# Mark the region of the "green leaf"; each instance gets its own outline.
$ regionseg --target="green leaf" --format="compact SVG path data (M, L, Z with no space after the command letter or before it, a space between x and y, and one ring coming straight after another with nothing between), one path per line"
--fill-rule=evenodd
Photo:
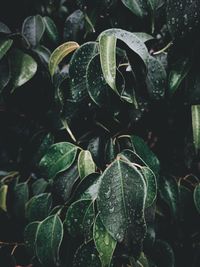
M46 266L54 264L57 264L59 260L59 251L60 247L63 237L63 227L62 223L60 219L57 215L53 215L49 217L48 217L43 221L40 223L37 231L36 242L36 253L37 257L41 264L45 265Z
M103 224L102 223L99 215L98 215L95 221L95 223L93 229L93 236L96 248L99 253L102 264L102 267L110 267L110 265L117 243L113 238L107 231Z
M5 23L0 22L0 34L10 34L11 32L7 25L3 24Z
M12 51L9 58L11 70L11 86L12 84L13 91L18 87L22 86L23 85L31 79L35 74L37 70L37 64L33 58L29 55L24 53L21 51L17 49L16 49Z
M38 227L40 223L38 222L33 222L29 224L28 224L25 229L24 232L24 240L26 247L27 250L30 255L33 256L35 255L35 249L36 239Z
M40 194L44 193L48 185L48 183L45 179L41 178L37 180L32 184L31 188L34 196L36 195L40 195Z
M109 86L116 92L117 92L116 85L116 45L117 39L114 35L110 35L104 34L106 35L101 34L99 40L100 54L100 58L102 70L104 77Z
M99 258L99 256L94 244L92 243L94 242L89 242L89 243L81 245L77 250L74 257L73 263L73 267L102 267L101 262Z
M146 82L148 91L151 98L157 100L161 99L165 96L165 92L167 76L166 72L164 67L159 60L151 56L149 56L148 63L148 70Z
M46 218L49 214L52 204L52 199L51 194L47 193L45 193L33 197L30 199L26 205L26 218L27 218L29 222L36 221L40 221Z
M193 134L193 138L194 146L197 154L200 149L200 105L194 105L191 107L192 111L192 122Z
M137 136L131 136L132 143L135 150L135 151L139 156L147 165L157 176L160 170L160 163L158 159L154 153L152 152L148 146L144 141L144 140Z
M13 40L9 39L4 39L0 40L0 60L1 60L11 47L13 43Z
M188 58L181 58L173 64L170 71L168 80L169 94L172 95L176 92L179 87L184 79L186 77L190 70L192 65L191 62L192 61Z
M15 186L13 194L13 212L15 217L19 220L24 220L25 216L25 206L28 200L29 196L29 191L27 183L20 183Z
M194 196L194 200L195 206L199 214L200 214L200 185L197 185L195 188L193 198Z
M79 175L81 179L82 179L89 175L90 174L95 172L96 167L91 154L90 151L86 150L82 150L79 155L78 160L78 165Z
M11 77L11 75L10 68L8 60L5 58L0 61L0 71L1 75L0 80L0 94L3 90L8 84Z
M100 186L97 202L101 220L106 228L107 230L116 241L121 242L126 239L129 245L140 246L145 236L146 228L144 217L144 208L146 196L146 185L142 175L138 171L134 166L128 163L124 162L120 160L115 160L105 171L101 177L102 180Z
M57 42L58 44L59 39L59 35L58 30L54 22L50 17L46 16L44 18L43 16L43 20L45 25L45 31L48 37L52 42L56 44Z
M36 47L39 43L44 33L45 29L45 25L43 21L43 18L39 15L35 15L37 16L31 16L25 19L25 20L22 27L22 34L28 42L32 47Z
M80 199L72 204L69 208L67 212L66 217L64 224L69 233L74 237L78 236L83 235L86 241L90 239L91 237L91 228L94 222L95 216L94 205L93 201L86 199Z
M51 76L53 76L56 70L56 69L61 61L69 54L75 50L79 47L78 43L74 42L68 42L61 45L57 48L54 51L51 55L49 62L49 69Z
M1 209L6 212L7 212L7 205L6 201L7 201L8 185L2 185L0 188L0 209Z
M122 0L122 3L129 9L137 16L142 18L148 15L148 2L145 0Z
M63 142L52 145L46 154L41 160L39 164L39 165L41 169L48 179L52 179L55 178L56 174L66 170L72 165L75 160L78 148L78 147L70 143L66 142Z
M80 48L76 50L71 59L69 67L69 74L71 86L71 97L73 101L78 102L83 100L88 94L87 95L86 78L86 70L89 63L93 56L97 54L98 52L98 44L95 42L90 42L83 44Z
M154 252L155 256L154 257L156 261L156 265L158 266L167 267L175 267L175 256L172 247L166 242L161 240L157 240L154 246Z

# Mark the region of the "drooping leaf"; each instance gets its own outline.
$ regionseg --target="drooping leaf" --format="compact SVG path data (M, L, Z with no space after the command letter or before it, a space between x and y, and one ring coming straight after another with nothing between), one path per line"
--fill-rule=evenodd
M92 226L94 222L95 216L94 205L93 201L86 199L80 199L72 204L69 208L67 212L66 217L64 224L69 233L74 237L78 236L83 235L86 241L90 239L92 234Z
M79 155L78 159L78 163L79 175L81 179L82 179L89 175L90 174L95 172L95 164L92 158L92 157L91 153L87 150L82 150Z
M193 105L191 109L192 109L192 122L193 134L193 138L194 146L197 154L200 148L200 105Z
M26 205L26 218L27 218L29 222L36 221L40 221L46 218L48 215L50 211L52 204L52 199L51 194L47 193L44 193L33 197L30 199Z
M35 254L35 249L36 239L38 227L40 223L38 222L33 222L29 224L28 224L25 229L24 232L24 240L26 248L28 252L31 256L34 256Z
M22 27L22 33L28 42L32 47L36 47L39 43L44 33L45 29L45 25L43 19L40 15L35 15L37 16L31 16L25 19L25 20Z
M49 17L45 16L44 18L43 16L43 20L45 25L45 31L49 39L50 40L54 43L57 44L59 40L59 35L58 30L53 20Z
M80 48L75 51L70 62L69 69L69 77L71 78L70 83L71 81L71 96L72 100L78 102L82 100L87 96L86 79L86 70L89 63L92 57L98 53L98 44L95 42L90 42L83 44Z
M0 188L0 209L5 210L3 211L7 212L7 205L6 201L7 201L8 185L2 185Z
M200 185L197 185L195 188L194 193L194 197L193 195L194 198L194 202L197 210L200 215Z
M138 171L134 166L126 162L119 160L115 160L105 171L101 177L101 182L97 202L101 220L106 228L113 238L119 242L126 240L127 244L129 244L129 248L134 246L140 250L141 243L143 240L145 235L146 229L144 218L144 208L146 196L146 185L142 175Z
M149 56L148 63L148 67L147 80L146 80L148 92L151 98L157 100L162 99L165 95L166 83L167 75L165 69L159 60L151 56Z
M191 60L188 58L184 58L180 59L176 62L172 66L170 71L168 80L169 94L172 95L176 92L182 82L189 72L191 68Z
M18 87L22 86L23 85L31 79L35 74L37 70L37 64L33 58L29 55L24 53L21 51L17 49L16 49L14 50L13 50L9 57L11 70L11 82L13 90L13 91Z
M0 61L0 71L1 75L0 80L0 94L7 85L8 84L11 77L11 74L8 60L5 58Z
M117 37L116 39L115 35L110 35L104 34L106 35L101 34L99 40L100 54L100 58L102 70L104 77L108 85L116 92L117 92L116 85L116 47Z
M107 231L103 224L102 223L99 215L98 215L95 221L94 227L93 230L93 236L96 248L99 253L100 258L102 263L102 267L110 267L111 259L112 261L113 254L115 250L117 242L113 238Z
M73 267L86 267L84 266L91 267L102 267L102 265L97 251L93 242L89 242L89 243L83 245L79 247L75 254L73 262Z
M53 76L56 70L56 69L61 61L69 54L75 50L79 47L78 43L74 42L68 42L61 45L57 48L54 51L51 55L49 62L49 69L51 76Z
M59 260L59 251L60 247L63 237L63 227L62 223L60 219L57 215L53 215L49 217L48 217L43 221L40 223L37 231L36 240L36 253L37 257L41 264L48 266L53 264L57 264Z
M55 178L56 174L57 174L68 169L73 163L76 157L77 151L78 150L77 146L67 142L62 142L51 146L44 157L41 160L39 165L42 170L48 179L52 179Z
M0 60L1 60L11 47L13 43L13 40L9 39L1 39L0 42Z
M122 3L129 9L137 16L142 18L146 16L147 16L149 8L148 3L148 1L144 0L122 0Z

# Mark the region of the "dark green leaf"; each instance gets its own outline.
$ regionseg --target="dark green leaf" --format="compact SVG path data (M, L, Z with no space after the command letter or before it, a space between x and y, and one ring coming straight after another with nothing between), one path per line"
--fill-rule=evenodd
M48 37L53 43L57 44L59 40L59 35L58 30L53 20L49 17L45 16L44 18L43 16L43 20L45 25L45 30Z
M122 0L123 4L128 8L137 16L142 18L146 16L147 16L149 7L148 5L148 1L144 0Z
M25 229L24 232L24 240L26 247L27 250L30 255L33 256L35 255L35 246L37 233L38 227L40 223L38 222L33 222L29 224L28 224Z
M13 40L9 39L4 39L0 40L0 60L1 60L11 47L13 43Z
M34 196L37 195L44 193L48 185L48 182L44 179L43 178L36 180L32 185L32 191Z
M194 202L197 210L200 215L200 185L198 185L195 187L194 194Z
M20 183L15 186L13 194L13 212L15 217L21 221L22 220L24 220L25 216L25 206L28 200L29 196L29 191L27 183Z
M168 267L174 267L175 265L175 258L174 253L170 245L166 242L161 240L157 240L154 248L155 260L157 266Z
M0 80L0 94L2 91L7 85L11 77L10 69L8 60L5 57L4 59L0 61L0 71L1 75Z

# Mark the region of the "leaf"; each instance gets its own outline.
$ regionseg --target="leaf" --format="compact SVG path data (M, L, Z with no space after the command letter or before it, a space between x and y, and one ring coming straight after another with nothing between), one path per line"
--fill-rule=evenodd
M135 150L135 151L139 156L147 165L157 176L160 170L160 163L158 159L154 153L152 152L148 146L144 141L144 140L137 136L131 136L132 143Z
M10 69L8 60L5 58L0 61L0 71L1 75L0 80L0 94L3 90L8 84L11 77Z
M9 39L1 39L0 42L0 60L1 60L11 47L13 43L13 40Z
M200 185L198 185L195 187L194 194L193 194L195 206L199 214L200 214Z
M83 44L80 48L76 50L71 59L69 67L69 74L71 86L71 97L73 101L77 102L81 101L88 95L87 91L86 82L86 70L89 63L92 57L98 53L98 44L95 42L89 42L84 44Z
M57 264L59 260L59 253L60 247L63 237L63 227L62 223L60 219L57 215L53 215L49 217L48 217L42 222L40 223L37 231L36 242L36 253L37 257L41 264L45 265L46 266L54 264Z
M33 195L36 196L34 195L39 195L45 192L46 189L48 185L48 183L45 179L41 178L37 180L33 183L31 188L32 188Z
M59 40L59 35L58 30L54 22L50 17L46 16L44 18L43 16L43 21L45 25L45 31L49 39L50 40L54 43L57 44Z
M165 94L165 92L167 76L164 66L162 65L160 61L153 57L149 56L148 65L148 70L147 77L146 81L149 94L152 99L158 100L164 98Z
M52 198L51 194L47 193L45 193L33 197L27 202L26 207L26 218L27 218L29 222L36 221L40 221L46 218L49 214L52 204Z
M98 196L97 201L98 209L100 213L100 218L106 229L116 241L121 242L126 239L129 244L129 248L133 246L140 246L143 240L145 235L146 229L144 218L144 209L146 194L146 186L143 177L137 170L134 166L120 160L116 160L105 170L101 177L102 181L101 182Z
M169 94L172 95L175 93L189 72L191 68L192 64L191 65L191 60L188 58L181 58L173 64L170 71L168 80Z
M91 239L91 228L94 222L95 216L94 205L93 201L86 199L80 199L72 204L69 208L66 215L66 220L65 218L64 224L69 233L74 237L76 237L82 235L84 236L85 240L86 241Z
M161 240L157 240L154 247L154 258L155 256L157 266L168 267L175 267L175 256L172 247L166 242Z
M97 251L93 243L94 242L89 242L89 243L81 245L77 250L74 257L73 264L72 266L75 267L102 267L100 259Z
M41 160L39 164L40 167L48 179L53 179L59 173L68 169L73 163L76 157L78 147L70 143L66 142L60 142L62 143L58 143L51 146L46 154Z
M62 60L69 54L75 50L79 47L78 43L74 42L68 42L61 45L57 48L55 49L51 55L49 62L49 69L51 76L53 76L55 72L57 67Z
M49 59L51 54L50 50L47 48L43 46L38 46L32 50L34 51L32 52L35 52L37 56L38 56L40 61L44 64L47 69L48 67Z
M129 9L137 16L142 18L148 15L148 2L145 0L122 0L122 3Z
M105 148L105 162L106 164L110 164L115 159L117 155L117 149L116 144L114 140L110 138L107 142Z
M40 15L35 15L37 16L31 16L25 19L25 20L22 27L22 34L28 42L32 47L36 47L39 43L44 33L45 29L45 25L43 19Z
M8 185L2 185L0 188L0 209L1 209L6 212L7 212L7 205L6 201L7 201Z
M78 159L78 163L79 175L81 179L82 179L89 175L90 174L95 172L96 167L94 161L93 161L91 153L87 150L82 150L79 155Z
M193 136L193 140L196 152L197 154L200 148L200 105L192 105L191 110L192 108L192 120Z
M25 217L25 207L27 200L28 202L29 195L29 191L27 183L20 183L15 186L13 194L13 211L14 215L18 220L23 221Z
M12 51L9 58L11 70L11 82L13 90L13 91L18 87L22 86L23 85L31 79L35 74L37 70L37 64L33 58L29 55L24 53L21 51L17 49L16 49Z
M24 240L26 247L27 250L30 255L33 256L35 255L35 249L36 239L38 227L40 223L38 222L33 222L29 224L28 224L25 229L24 232Z
M11 32L7 25L3 24L5 23L0 22L0 34L10 34Z
M95 223L93 229L93 236L96 248L99 253L100 258L102 263L102 267L110 267L110 265L117 243L107 231L103 224L102 223L100 218L99 215L98 215L95 221Z
M103 74L106 81L111 88L116 92L117 92L116 85L116 46L117 38L113 35L106 35L101 34L99 39L100 55L100 60Z

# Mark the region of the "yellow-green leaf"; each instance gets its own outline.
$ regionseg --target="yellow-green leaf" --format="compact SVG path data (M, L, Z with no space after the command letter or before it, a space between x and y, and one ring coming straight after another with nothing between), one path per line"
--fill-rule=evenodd
M193 105L192 108L192 119L193 135L193 140L196 152L198 152L200 149L200 105Z
M8 186L7 185L3 185L2 187L1 185L0 192L0 208L6 212L7 210L6 201L8 189Z

